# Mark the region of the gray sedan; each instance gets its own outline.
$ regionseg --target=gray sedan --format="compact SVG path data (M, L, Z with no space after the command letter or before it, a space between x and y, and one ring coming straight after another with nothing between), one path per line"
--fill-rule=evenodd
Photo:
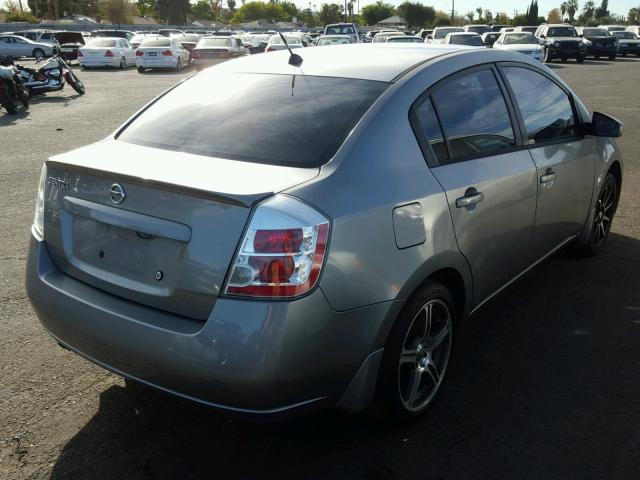
M52 56L56 52L56 48L52 44L36 42L20 36L8 35L0 35L0 56L17 57L29 57L40 58Z
M514 52L446 46L357 44L299 50L302 65L290 65L287 51L229 61L187 79L145 107L106 140L48 159L43 166L29 251L26 279L28 295L42 324L59 344L126 378L226 411L267 416L333 406L349 411L373 410L396 420L416 418L432 404L443 383L462 321L535 265L565 246L587 257L604 249L618 203L623 167L614 137L621 136L622 124L606 114L589 112L569 86L540 62Z

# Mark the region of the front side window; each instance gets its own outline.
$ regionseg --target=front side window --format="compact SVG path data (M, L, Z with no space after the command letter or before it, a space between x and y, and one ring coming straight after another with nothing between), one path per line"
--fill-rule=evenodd
M515 135L503 94L492 70L486 69L460 76L443 84L432 93L432 100L438 113L442 128L448 143L448 153L449 161L457 161L465 157L490 153L498 154L516 144Z
M514 67L504 67L503 70L513 92L525 124L529 144L535 144L566 137L576 136L576 126L572 107L568 95L559 86L543 75L526 68Z

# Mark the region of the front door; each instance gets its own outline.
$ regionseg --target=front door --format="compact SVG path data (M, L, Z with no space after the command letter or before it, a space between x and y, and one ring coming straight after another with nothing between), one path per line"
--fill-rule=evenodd
M550 78L530 68L504 65L501 69L516 101L531 156L537 167L538 185L538 198L535 224L532 240L532 256L539 258L572 236L581 232L587 219L594 181L595 155L595 146L593 138L584 138L578 134L575 109L567 92Z
M528 266L529 244L535 216L537 189L536 167L528 151L519 147L519 138L514 127L514 112L508 106L496 71L491 65L463 72L436 85L414 110L414 119L420 126L418 134L424 134L438 165L430 169L445 191L459 248L468 261L472 271L474 306L478 304Z

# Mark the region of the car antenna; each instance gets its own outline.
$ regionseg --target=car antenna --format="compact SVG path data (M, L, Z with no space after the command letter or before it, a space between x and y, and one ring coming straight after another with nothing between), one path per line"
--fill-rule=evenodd
M289 61L287 62L291 65L298 67L302 64L303 60L303 58L299 55L293 53L286 40L286 39L282 33L278 30L278 32L290 54Z

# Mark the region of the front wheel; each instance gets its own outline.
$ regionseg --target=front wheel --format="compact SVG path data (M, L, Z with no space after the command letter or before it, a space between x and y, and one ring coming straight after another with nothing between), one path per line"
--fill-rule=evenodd
M127 66L125 57L122 57L119 65L120 69L125 70Z
M17 100L14 95L7 90L10 88L8 85L2 85L0 88L0 105L6 109L7 113L13 115L17 113L18 109L18 105Z
M583 55L579 55L576 59L577 63L584 63L585 59L585 56Z
M428 410L442 387L453 345L453 326L456 313L453 298L448 289L439 283L429 282L421 290L412 296L405 306L392 330L386 343L376 389L376 406L386 419L404 421L416 418Z
M181 63L181 62L180 58L177 59L176 70L178 72L180 72L182 68Z
M84 85L80 80L79 78L75 76L72 72L68 72L66 76L66 79L69 84L78 94L82 95L85 93L85 89Z
M615 61L616 59L616 55L612 55L607 58L611 61Z
M41 48L37 48L33 50L32 54L35 59L39 60L45 57L44 49L43 51Z
M145 69L142 67L137 67L137 69L138 73L143 74L145 73Z
M575 251L584 256L591 256L599 252L604 246L607 241L613 219L617 208L619 197L619 193L618 184L616 178L612 173L608 173L606 177L597 200L588 243L584 245L577 247Z

